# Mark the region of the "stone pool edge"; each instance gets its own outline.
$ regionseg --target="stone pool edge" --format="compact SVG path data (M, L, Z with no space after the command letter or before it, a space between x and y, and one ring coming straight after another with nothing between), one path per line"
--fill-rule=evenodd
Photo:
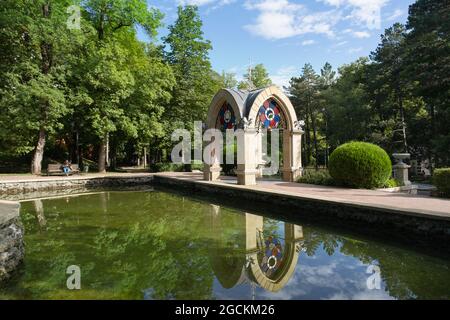
M298 219L300 210L302 217L325 222L329 220L335 224L355 224L372 228L382 228L386 227L392 231L406 231L411 232L420 237L430 237L441 240L450 240L450 217L431 212L425 212L393 208L389 206L364 204L327 197L320 198L273 190L265 190L222 183L214 183L192 179L179 178L162 174L134 174L136 175L86 176L72 177L68 178L32 179L12 181L0 181L0 196L8 200L24 200L41 197L44 192L52 192L53 196L77 193L98 188L114 187L153 186L164 186L193 193L198 192L204 195L230 196L237 201L242 200L255 203L255 208L259 205L275 205L285 209L281 218Z
M23 260L24 255L23 232L23 226L20 220L20 203L11 201L6 201L0 200L0 282L9 278L16 268L20 265Z
M404 231L412 233L416 236L448 241L450 237L450 221L448 217L417 211L396 209L381 205L377 206L366 204L354 203L337 199L321 199L289 193L270 190L253 189L249 187L219 183L184 179L171 176L154 174L153 185L178 189L193 193L200 192L206 195L213 195L233 197L236 201L241 200L248 202L257 203L261 206L268 205L275 205L284 209L292 209L285 211L284 218L293 219L299 219L298 213L293 210L298 210L302 212L302 217L319 221L338 220L347 225L353 223L374 228L386 228L391 232ZM308 212L314 212L313 216Z
M86 176L63 178L58 177L51 179L33 179L10 181L0 181L0 198L17 201L35 197L40 197L40 193L47 192L59 192L64 195L69 191L71 193L92 189L106 187L124 187L146 185L151 185L153 178L153 174L147 174L143 175L123 176L96 176L92 177Z

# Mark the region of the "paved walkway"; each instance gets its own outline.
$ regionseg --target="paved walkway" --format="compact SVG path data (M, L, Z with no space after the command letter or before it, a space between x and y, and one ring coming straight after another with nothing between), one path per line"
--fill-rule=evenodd
M159 175L167 176L179 179L195 181L199 183L214 184L220 184L231 187L257 190L272 193L286 194L302 198L308 198L326 201L344 203L382 209L387 209L404 212L406 214L418 216L432 216L447 220L450 220L450 200L419 195L413 195L402 193L394 193L375 190L351 189L310 185L306 184L290 183L280 181L268 180L258 181L258 185L254 186L238 186L235 178L224 177L218 182L208 182L202 180L202 175L197 173L164 173Z

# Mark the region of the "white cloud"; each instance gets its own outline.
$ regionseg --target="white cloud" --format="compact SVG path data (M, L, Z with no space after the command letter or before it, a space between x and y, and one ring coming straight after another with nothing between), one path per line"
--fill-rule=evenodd
M351 48L347 51L349 55L350 54L354 54L362 51L364 49L361 47L357 47L359 48Z
M332 6L350 11L346 18L356 21L357 23L366 25L368 29L381 29L381 11L384 6L390 1L388 0L316 0L316 1L325 3Z
M330 6L330 10L326 11L313 12L303 5L290 0L246 0L244 7L249 10L257 11L256 19L250 24L244 26L245 29L254 34L267 39L282 39L307 34L321 34L330 37L335 37L337 32L335 28L338 23L345 20L350 22L350 24L361 26L370 30L381 28L381 10L391 0L315 0ZM366 38L370 37L370 33L363 31L356 31L351 34L357 38ZM400 11L396 10L390 18L395 19L396 16L400 15ZM212 0L190 0L193 1L214 1Z
M214 4L214 8L216 8L233 3L237 0L178 0L178 4L181 5L190 5L203 6L211 4Z
M342 31L344 32L342 33L347 34L351 34L353 37L361 39L366 38L368 38L372 35L369 32L365 31L355 31L351 29L346 29Z
M249 0L245 2L245 8L249 10L258 11L258 14L254 23L245 26L244 28L254 34L269 39L281 39L309 33L326 35L330 37L334 37L333 26L339 21L339 17L334 11L322 12L317 12L311 13L302 5L291 2L287 0Z
M401 17L404 13L404 11L400 9L396 9L387 19L388 21L392 21L398 18L399 17Z
M335 44L334 47L338 47L343 46L349 43L347 42L349 41L342 41L340 42Z
M306 40L302 42L302 46L309 46L317 43L316 42L315 40Z
M275 74L270 77L274 84L275 84L281 88L285 86L289 86L289 82L292 77L296 76L300 72L299 71L296 66L284 66L277 70Z
M361 38L359 39L365 38L369 38L371 36L369 32L363 31L355 31L354 33L353 31L353 36L357 37L355 38Z
M215 0L179 0L178 3L183 6L186 5L192 5L201 6L206 5L217 1Z

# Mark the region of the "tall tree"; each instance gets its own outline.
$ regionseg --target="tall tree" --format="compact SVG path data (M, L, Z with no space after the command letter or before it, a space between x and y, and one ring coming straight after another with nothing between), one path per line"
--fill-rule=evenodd
M375 63L372 67L372 75L379 90L372 91L379 95L375 99L380 110L384 110L387 115L389 120L392 120L392 139L390 143L395 146L393 151L408 152L407 131L405 119L405 113L404 102L409 94L410 83L403 78L401 73L404 67L404 44L406 35L406 31L403 25L397 23L392 27L387 29L381 37L381 42L374 53L371 54L371 58ZM387 131L382 134L387 135Z
M66 84L66 79L69 61L73 60L72 48L84 37L82 33L67 29L68 16L65 9L75 1L52 1L48 0L26 1L16 1L4 0L0 12L1 43L0 48L0 65L2 76L0 83L0 103L2 107L1 128L1 145L7 150L14 149L14 153L27 153L33 149L31 168L32 174L40 174L44 155L44 149L49 134L53 134L61 125L61 118L70 112L69 102L71 93Z
M305 157L307 165L313 164L313 147L314 149L314 162L317 167L318 144L317 137L317 112L318 102L317 98L319 87L319 77L313 68L311 64L307 63L303 67L301 76L297 78L293 77L290 81L290 86L288 90L292 98L297 114L305 116L305 151L306 157Z
M257 64L256 66L250 67L248 71L244 76L244 80L239 83L238 88L241 90L249 90L260 89L268 86L272 84L272 82L266 69L263 64Z
M98 167L99 172L106 172L108 139L111 132L117 131L119 123L125 120L124 114L123 103L133 92L135 81L133 74L129 67L129 63L127 55L127 44L121 43L119 38L129 36L131 40L136 37L134 29L135 25L139 25L144 28L150 37L155 37L157 28L161 25L162 14L159 10L147 7L146 1L142 0L88 0L84 4L90 20L96 31L96 43L87 63L86 85L89 91L93 101L87 113L91 125L99 140Z
M173 68L176 80L176 84L173 90L171 100L167 107L165 118L169 120L166 124L166 128L171 130L172 124L176 126L181 126L192 129L194 121L202 121L206 118L207 108L213 96L220 86L219 79L212 70L209 58L209 52L212 48L210 41L204 39L202 28L202 21L199 15L197 6L189 6L182 7L178 7L178 17L174 24L169 27L169 33L163 40L167 50L166 55L166 60Z
M324 156L325 160L324 162L325 166L328 166L329 152L330 143L329 142L329 132L328 127L329 117L327 101L327 93L330 88L335 84L336 80L336 71L334 71L332 65L329 63L327 61L321 70L319 81L319 86L318 105L318 109L321 114L320 115L322 119L318 131L323 134L325 143L323 147L324 147Z
M224 88L236 88L238 84L238 82L236 78L236 74L234 73L227 72L223 71L221 75L221 80L223 89Z
M439 165L450 164L450 132L447 127L450 120L450 110L449 106L450 100L450 5L449 1L433 0L418 0L410 6L407 26L408 32L406 43L406 58L407 76L419 82L418 92L425 100L431 123L431 147L430 157Z
M327 106L328 124L328 135L331 149L333 149L346 142L353 140L368 141L370 134L370 125L373 120L372 110L367 95L366 77L368 65L368 58L360 58L355 62L338 68L339 76L336 82L327 90L323 94Z

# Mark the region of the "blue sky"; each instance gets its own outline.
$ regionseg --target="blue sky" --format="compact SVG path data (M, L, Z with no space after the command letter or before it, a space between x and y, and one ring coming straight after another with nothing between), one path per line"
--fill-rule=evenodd
M318 72L325 62L330 62L334 68L353 61L362 56L367 56L375 49L384 30L395 22L406 23L408 8L412 0L240 0L148 0L149 5L159 8L165 15L165 27L159 30L159 38L167 33L167 26L175 22L177 4L194 4L199 6L205 35L212 43L213 49L210 55L213 68L219 72L223 70L235 73L240 80L250 64L264 63L273 81L278 85L286 85L291 76L298 76L303 65L309 61ZM140 31L140 39L146 39Z

